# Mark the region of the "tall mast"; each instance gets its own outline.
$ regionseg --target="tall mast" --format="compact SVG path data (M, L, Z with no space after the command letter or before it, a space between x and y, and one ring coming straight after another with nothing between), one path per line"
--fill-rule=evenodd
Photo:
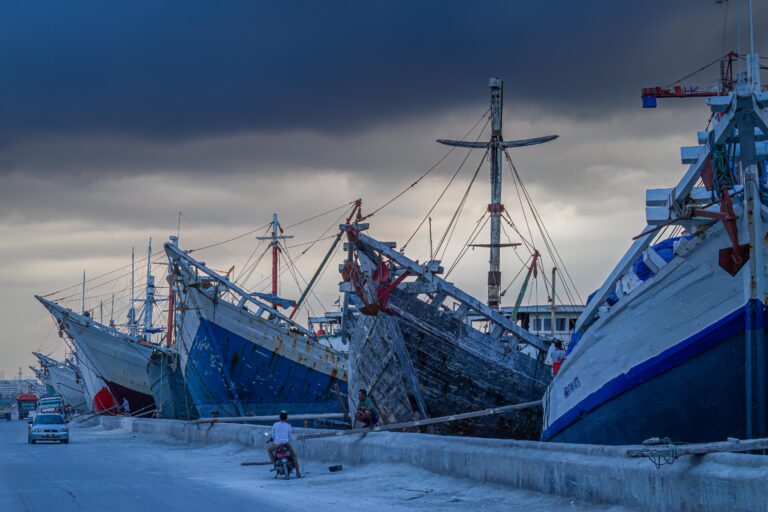
M271 293L277 297L278 292L278 256L279 246L277 240L278 222L277 213L273 213L273 217L272 228L273 232L272 237L272 282Z
M551 301L551 337L554 338L556 330L556 274L557 268L553 266L552 271L551 294L552 294Z
M82 304L81 309L83 314L85 314L86 309L85 308L85 297L86 277L86 272L84 269L83 273L82 288Z
M754 38L753 15L753 4L752 0L749 0L749 13L750 35L750 54L755 55L754 44Z
M502 162L504 150L508 148L534 145L543 143L556 139L558 135L552 135L531 139L504 141L502 133L503 81L498 78L490 78L489 83L491 94L490 116L491 132L491 140L487 142L476 142L458 141L438 139L439 143L453 146L471 148L481 148L489 150L491 193L491 203L487 205L490 216L490 244L477 244L476 246L490 248L490 253L488 279L488 306L492 308L500 308L500 299L501 273L500 268L500 248L515 245L513 244L502 244L500 240L501 226L501 215L504 210L504 206L501 202L502 190Z
M169 286L168 305L167 330L166 335L166 345L170 348L173 344L174 323L175 315L175 282L174 275L170 260L168 264L169 268L167 273ZM171 244L178 248L178 236L171 236L170 239Z
M114 328L115 327L114 314L114 294L112 294L111 304L110 317L109 324L110 328Z
M490 112L491 118L491 140L489 157L491 166L490 172L491 188L491 203L487 206L490 214L490 254L488 278L488 306L495 308L500 307L500 289L501 283L500 260L500 251L501 213L504 207L501 202L502 180L501 170L502 166L502 149L498 144L502 139L503 82L496 78L490 80L491 98Z
M131 290L130 305L128 314L129 324L129 331L131 336L134 337L136 336L136 331L135 304L135 259L134 248L132 248L131 263Z
M144 318L144 335L146 339L152 329L153 313L153 308L155 299L154 294L155 292L154 277L151 273L151 267L152 241L150 237L148 246L147 261L146 290L145 291Z
M278 260L280 249L279 240L293 238L292 236L280 235L278 234L283 231L279 228L278 213L273 213L272 228L272 235L268 237L256 237L260 240L270 240L272 249L272 288L271 292L273 296L278 296Z
M759 174L755 132L755 121L763 122L754 110L754 93L758 93L761 89L759 56L754 51L752 13L752 0L749 4L750 42L750 53L747 57L747 85L738 84L736 89L737 103L736 123L740 149L740 160L744 181L744 213L742 217L742 228L748 235L750 241L748 266L744 278L745 299L747 299L747 328L745 332L745 374L746 438L765 437L768 433L766 382L768 378L766 366L766 341L761 322L762 314L756 304L763 303L765 286L763 248L765 233L761 210Z

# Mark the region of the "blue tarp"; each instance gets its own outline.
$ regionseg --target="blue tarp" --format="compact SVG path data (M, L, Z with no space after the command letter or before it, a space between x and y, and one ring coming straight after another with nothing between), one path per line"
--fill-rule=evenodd
M615 292L611 292L607 298L606 301L611 306L618 302L618 298ZM599 289L593 292L588 296L586 304L589 304L593 298L597 293Z
M683 238L689 241L693 236L687 235L688 236L670 238L653 245L652 248L663 258L665 262L670 262L674 257L674 243ZM645 281L654 275L653 271L645 264L641 255L633 265L632 270L641 281ZM583 334L580 333L573 333L566 354L570 354L577 344ZM618 302L618 296L612 291L606 300L607 304L611 306ZM599 290L596 290L588 296L587 303L588 305Z
M674 257L674 243L681 239L691 240L692 236L685 236L683 237L676 237L667 239L653 245L652 247L663 259L667 263L671 261ZM654 273L645 263L641 255L634 264L632 268L633 271L641 281L645 281L654 275Z
M255 292L251 294L256 297L260 298L270 303L275 304L285 309L292 307L295 303L295 301L288 299L281 298L275 295L267 293L261 293Z

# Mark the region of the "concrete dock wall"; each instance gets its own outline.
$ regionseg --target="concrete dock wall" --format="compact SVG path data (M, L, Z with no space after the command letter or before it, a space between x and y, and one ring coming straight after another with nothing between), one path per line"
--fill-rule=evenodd
M295 444L300 456L321 462L356 465L380 463L405 463L443 475L499 484L602 504L613 504L640 510L667 511L768 511L768 456L737 454L714 454L698 457L684 457L658 469L647 459L626 458L626 447L591 446L490 439L446 437L422 434L381 432L358 436L334 437L299 441ZM101 417L102 427L155 435L163 435L189 443L220 443L235 442L262 451L265 447L263 434L268 428L260 426L231 424L188 424L180 421Z

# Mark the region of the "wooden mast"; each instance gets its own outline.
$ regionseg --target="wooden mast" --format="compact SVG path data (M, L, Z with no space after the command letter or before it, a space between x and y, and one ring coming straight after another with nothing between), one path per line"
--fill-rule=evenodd
M502 182L502 160L505 148L526 146L544 143L556 139L558 135L552 135L531 139L504 141L502 133L503 81L498 78L491 78L489 82L491 93L490 118L491 130L491 140L487 142L472 142L438 139L439 143L451 146L470 148L482 148L490 151L490 158L491 203L487 206L490 217L490 243L477 245L490 248L489 268L487 285L488 289L488 306L495 309L500 308L500 290L501 282L500 259L500 248L510 246L514 244L502 244L500 240L501 226L501 215L504 210L504 206L501 202Z
M272 283L271 292L273 296L278 297L278 273L279 261L278 261L280 249L280 240L293 238L293 236L281 235L277 234L282 231L279 225L277 213L273 213L272 228L272 235L268 237L257 237L258 240L270 240L272 249ZM276 308L276 303L272 305Z

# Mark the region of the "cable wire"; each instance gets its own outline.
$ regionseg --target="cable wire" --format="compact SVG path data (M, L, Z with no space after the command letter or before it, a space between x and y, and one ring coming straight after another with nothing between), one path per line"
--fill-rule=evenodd
M453 146L442 155L440 159L434 164L416 180L392 198L362 218L364 220L371 217L383 209L391 204L413 188L419 183L445 160L457 147ZM490 111L490 107L482 115L474 125L462 136L461 140L463 140L473 132L474 130L487 115Z

